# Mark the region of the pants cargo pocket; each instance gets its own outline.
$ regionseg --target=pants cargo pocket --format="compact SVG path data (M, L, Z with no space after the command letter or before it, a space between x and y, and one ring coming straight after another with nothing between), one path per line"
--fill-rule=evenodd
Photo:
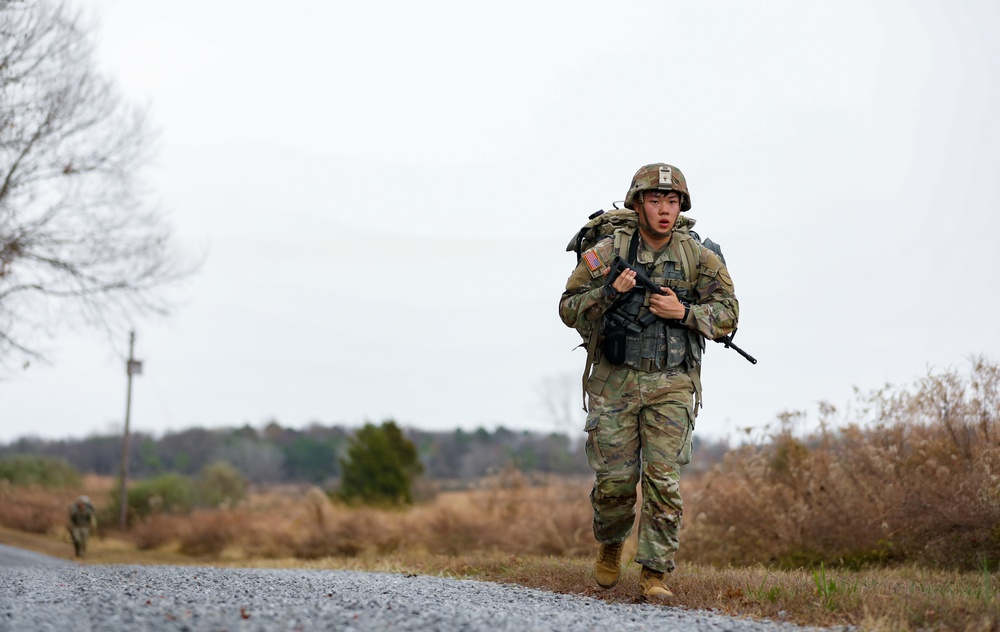
M599 431L601 416L594 414L590 414L587 419L585 430L588 434L586 445L586 452L590 468L596 472L600 472L606 469L606 462L602 453L597 437Z
M685 465L690 463L692 457L693 443L694 422L692 413L689 410L686 415L685 429L685 434L677 460L678 465Z

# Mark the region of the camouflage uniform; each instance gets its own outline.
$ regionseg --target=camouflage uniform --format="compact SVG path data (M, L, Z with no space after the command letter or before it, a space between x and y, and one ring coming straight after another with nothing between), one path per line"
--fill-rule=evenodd
M86 553L91 527L96 529L97 523L95 509L87 496L82 496L71 504L69 510L69 523L68 527L74 544L75 553L77 557L83 557Z
M673 571L683 508L679 487L680 467L690 461L695 416L700 399L700 361L705 337L715 339L734 331L738 317L738 305L729 273L719 257L687 233L692 221L680 215L668 243L659 253L648 249L633 227L620 228L585 253L568 281L560 302L560 316L566 325L577 329L591 348L586 389L590 405L586 426L588 461L596 475L591 497L594 513L593 528L596 539L605 546L621 542L631 534L635 518L636 486L642 480L642 502L636 562L655 571ZM659 285L671 287L690 308L682 322L658 319L640 334L630 331L625 362L612 366L597 344L609 327L608 310L622 301L606 294L604 272L615 255L630 255L629 248L635 253L634 265L645 268L648 277ZM628 320L633 322L648 313L649 295L638 291L633 298ZM686 191L686 183L675 184L675 189ZM681 210L691 207L688 196Z

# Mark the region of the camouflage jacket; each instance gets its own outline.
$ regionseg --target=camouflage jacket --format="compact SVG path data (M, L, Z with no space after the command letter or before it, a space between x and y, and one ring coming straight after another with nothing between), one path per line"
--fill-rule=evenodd
M83 503L73 502L69 508L69 520L71 525L75 527L96 527L96 514L93 506L88 503Z
M681 262L688 282L693 285L689 314L681 324L713 340L734 331L738 323L739 306L728 270L717 255L699 243L685 231L676 230L664 250L655 254L644 246L638 250L637 262L652 269L660 267L664 261ZM616 254L623 254L635 228L623 228L615 231L614 237L601 240L592 248L584 253L578 265L569 278L559 304L560 317L567 326L575 328L587 341L614 300L604 294L604 273ZM698 255L696 270L690 270L684 250L693 246Z

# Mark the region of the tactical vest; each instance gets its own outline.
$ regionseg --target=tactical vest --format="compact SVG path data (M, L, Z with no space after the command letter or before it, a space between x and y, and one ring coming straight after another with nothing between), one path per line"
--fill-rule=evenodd
M705 337L675 321L657 318L645 327L629 326L625 328L625 358L621 364L634 369L648 372L661 371L682 367L689 372L700 365ZM671 288L682 302L692 304L696 301L695 289L700 252L693 239L685 233L675 232L671 240L678 240L671 245L680 255L675 262L659 255L653 265L638 263L639 239L637 231L625 229L615 233L615 251L632 265L641 270L656 284ZM632 291L605 314L602 327L605 334L611 328L639 322L649 311L650 293Z
M93 509L88 506L81 508L78 506L74 505L71 513L70 520L72 525L78 527L86 527L90 526Z
M626 365L646 371L666 370L683 365L695 388L693 415L697 416L702 403L700 374L704 337L678 323L670 323L658 318L641 332L626 333ZM694 303L696 285L700 267L705 263L709 249L700 245L697 240L686 232L675 229L671 241L683 255L669 267L664 262L650 270L646 270L653 281L674 290L684 302ZM596 394L602 391L614 367L601 352L598 343L617 312L605 313L601 327L594 327L587 344L588 356L583 375L583 410L589 411L587 400L588 382ZM630 253L633 237L638 241L637 228L632 227L616 230L614 234L615 252L632 264L636 264L637 251ZM625 322L634 322L648 312L649 296L635 291L636 298L629 297L626 306Z

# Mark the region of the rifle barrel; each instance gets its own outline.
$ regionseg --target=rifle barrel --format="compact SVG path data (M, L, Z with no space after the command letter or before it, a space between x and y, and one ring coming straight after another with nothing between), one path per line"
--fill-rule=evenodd
M724 344L725 348L731 348L747 360L752 364L756 365L758 361L752 356L742 349L732 341L731 335L728 335L715 340L715 342Z

